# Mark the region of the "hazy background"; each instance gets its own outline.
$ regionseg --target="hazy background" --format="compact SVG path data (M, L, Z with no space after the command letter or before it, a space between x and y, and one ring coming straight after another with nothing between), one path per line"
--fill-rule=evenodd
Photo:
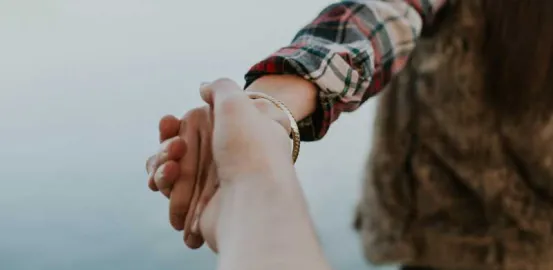
M157 120L168 113L179 115L201 103L197 91L200 82L226 75L243 83L242 76L249 66L290 41L295 32L331 1L317 0L288 0L270 1L248 0L189 1L162 0L0 0L0 270L129 269L214 269L214 257L206 249L191 251L184 247L180 233L173 231L167 220L167 200L147 189L144 165L146 157L157 150ZM297 167L327 253L337 270L370 269L364 262L356 235L350 227L369 141L371 116L375 105L371 102L355 114L342 117L322 143L304 144Z

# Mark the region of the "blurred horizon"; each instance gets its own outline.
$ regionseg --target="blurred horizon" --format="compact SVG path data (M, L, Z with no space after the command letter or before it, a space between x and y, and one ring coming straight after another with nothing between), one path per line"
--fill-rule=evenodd
M187 2L171 0L145 1L109 0L2 0L0 4L0 60L0 150L0 174L3 184L0 194L0 269L13 270L118 269L187 269L202 270L215 269L216 258L205 247L195 252L185 248L180 233L172 230L167 219L167 200L160 195L149 191L146 184L145 159L158 148L157 127L159 118L166 114L182 115L188 110L202 105L198 92L200 82L228 76L242 84L244 72L253 64L289 42L298 30L331 1L299 1L287 0L262 3L252 0ZM319 235L327 254L336 270L376 269L365 262L357 236L351 226L370 140L374 100L355 113L342 116L322 141L303 144L297 167Z

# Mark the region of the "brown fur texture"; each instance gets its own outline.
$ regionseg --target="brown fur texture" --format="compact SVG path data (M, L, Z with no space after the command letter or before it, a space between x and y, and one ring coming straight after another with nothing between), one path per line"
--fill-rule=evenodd
M488 67L488 87L487 96L489 104L493 106L509 117L520 115L527 111L532 107L540 105L550 107L553 101L553 1L545 0L486 0L484 4L484 14L487 23L484 50Z
M553 107L551 70L553 45L552 19L545 14L553 14L551 0L463 0L454 2L438 28L419 42L406 69L396 78L380 98L372 152L368 163L362 198L359 204L356 226L361 234L367 258L376 263L393 263L456 270L553 270ZM521 23L537 29L530 30Z

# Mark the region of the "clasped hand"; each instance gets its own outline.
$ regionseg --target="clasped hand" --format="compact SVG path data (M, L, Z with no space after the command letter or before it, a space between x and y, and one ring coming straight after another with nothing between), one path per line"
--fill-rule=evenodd
M290 131L290 123L286 114L266 99L249 99L246 93L234 82L228 79L221 79L201 87L200 94L207 105L190 110L180 120L173 116L164 116L159 123L159 135L161 146L157 153L151 156L147 161L148 185L151 190L160 192L169 199L169 222L175 230L184 231L184 241L188 247L195 249L201 247L207 238L209 247L215 249L214 239L217 215L201 215L205 212L217 213L217 200L213 199L220 185L238 176L265 172L275 169L275 160L291 160L289 135Z

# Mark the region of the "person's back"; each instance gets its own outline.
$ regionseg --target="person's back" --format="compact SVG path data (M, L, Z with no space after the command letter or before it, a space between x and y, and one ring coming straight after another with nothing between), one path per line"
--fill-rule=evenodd
M382 93L371 157L367 166L367 177L356 224L362 236L367 256L373 262L397 262L441 269L553 269L553 123L553 2L538 0L504 0L500 1L463 0L455 2L441 14L442 20L424 33L404 71L396 77L387 90Z

